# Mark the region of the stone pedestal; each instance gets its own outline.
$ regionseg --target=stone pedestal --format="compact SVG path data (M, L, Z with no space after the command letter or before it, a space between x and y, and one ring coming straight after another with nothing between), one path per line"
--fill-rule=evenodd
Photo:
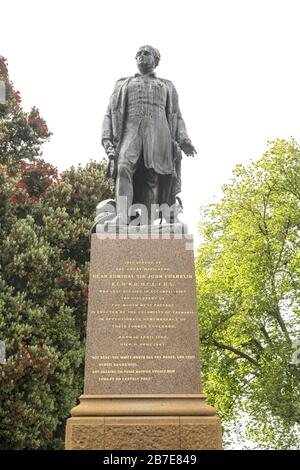
M201 390L198 327L196 304L194 261L191 236L179 234L151 236L134 234L121 234L114 236L107 234L93 234L92 238L84 393L80 398L80 404L71 410L72 417L67 421L66 440L66 449L126 449L130 450L221 449L221 424L212 407L207 404Z

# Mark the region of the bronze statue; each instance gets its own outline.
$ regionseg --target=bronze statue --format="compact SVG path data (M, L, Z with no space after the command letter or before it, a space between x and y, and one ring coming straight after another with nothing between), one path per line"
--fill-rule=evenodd
M179 109L177 92L171 81L157 77L154 71L160 60L160 54L158 50L149 45L140 47L136 55L136 61L139 72L133 76L121 79L117 81L104 118L102 133L102 143L109 159L109 175L115 180L115 188L117 215L113 222L124 225L128 224L131 205L139 203L147 207L149 215L152 204L173 206L176 202L176 196L181 190L181 149L187 156L193 156L197 153L188 136L185 125ZM118 203L122 197L127 197L127 204L125 207Z

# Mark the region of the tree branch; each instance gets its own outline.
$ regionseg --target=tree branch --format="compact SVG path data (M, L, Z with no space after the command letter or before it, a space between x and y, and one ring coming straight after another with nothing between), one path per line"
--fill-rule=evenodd
M277 306L276 310L273 313L273 314L279 325L286 338L290 343L291 341L288 330L287 329L284 321L281 315L279 307Z
M271 339L265 327L266 326L263 326L260 328L265 338L269 344L270 345L272 346L273 344Z
M205 341L213 335L220 326L222 326L229 320L234 316L236 315L236 312L233 312L226 317L221 319L218 324L214 326L211 330L204 335L202 336L200 330L200 339L203 343Z
M284 249L286 242L289 229L291 224L291 220L290 217L289 217L286 225L283 237L280 251L278 259L275 270L277 271L278 268L282 259L282 257Z
M259 365L258 362L247 354L241 351L240 351L233 347L229 345L225 345L220 343L215 340L212 340L213 343L217 348L230 351L238 356L247 360L254 365L257 366Z

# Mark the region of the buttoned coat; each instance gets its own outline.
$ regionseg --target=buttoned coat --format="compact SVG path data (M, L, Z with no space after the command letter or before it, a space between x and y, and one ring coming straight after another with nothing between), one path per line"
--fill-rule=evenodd
M172 189L170 193L170 204L175 203L175 197L181 190L181 158L182 158L180 146L184 140L189 139L184 121L181 114L178 102L178 94L172 82L161 78L156 78L167 86L167 92L166 115L169 128L173 144L172 147L173 175L172 182ZM123 130L125 126L127 98L127 90L129 81L135 77L126 77L117 81L110 99L108 107L104 117L102 128L102 143L105 139L109 139L113 143L116 153L116 162L115 169L117 169L117 162L118 154L122 140ZM116 179L116 170L114 176Z

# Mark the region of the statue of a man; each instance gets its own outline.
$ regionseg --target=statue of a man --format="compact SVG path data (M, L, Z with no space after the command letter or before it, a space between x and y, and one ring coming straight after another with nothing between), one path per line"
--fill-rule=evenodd
M127 78L121 78L116 84L104 119L102 131L102 143L110 160L110 174L115 180L115 184L117 215L115 222L119 224L128 224L129 210L132 204L145 204L150 215L152 204L167 204L171 206L176 203L176 195L181 191L181 149L187 156L194 156L196 151L189 138L179 109L177 92L173 84L168 80L157 77L154 71L160 60L160 52L151 46L141 46L136 55L136 60L139 73ZM127 205L120 204L121 197L127 197Z

